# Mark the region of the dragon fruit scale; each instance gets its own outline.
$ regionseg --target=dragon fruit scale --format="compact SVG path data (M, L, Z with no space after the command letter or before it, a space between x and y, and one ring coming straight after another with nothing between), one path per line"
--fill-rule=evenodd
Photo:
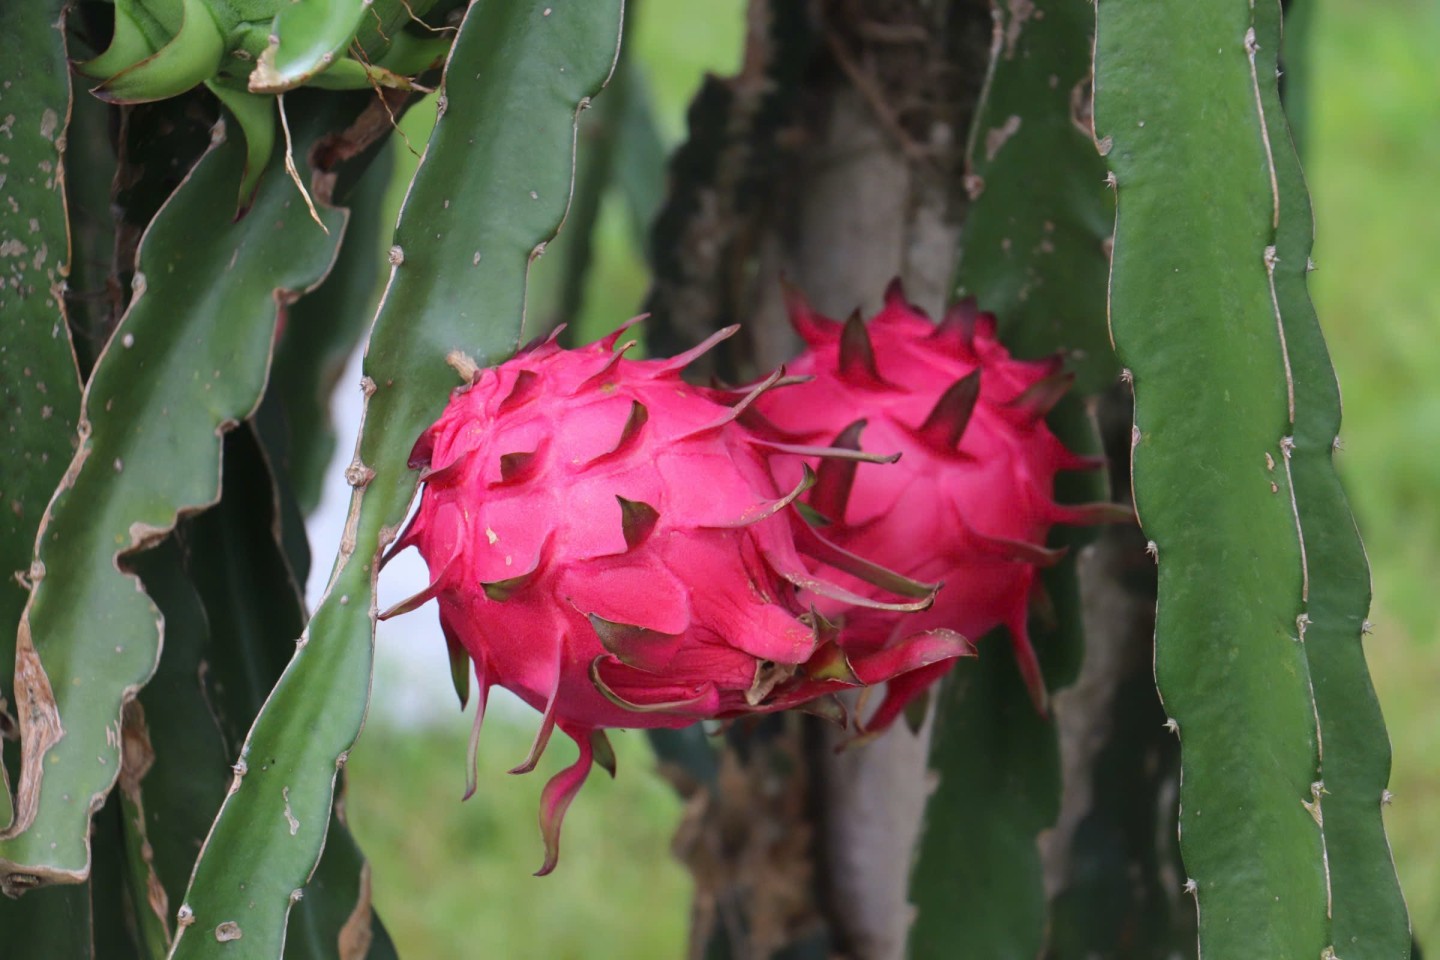
M477 730L491 685L506 687L543 715L530 755L513 773L532 770L556 727L576 741L581 756L544 786L539 817L547 854L540 875L556 866L562 817L597 760L614 774L606 727L672 727L794 707L843 718L837 690L884 681L974 652L966 639L948 630L895 631L900 642L850 653L843 633L801 599L808 597L903 617L930 606L936 588L885 571L830 542L803 521L791 505L815 479L808 466L798 466L788 489L776 486L770 457L830 454L852 462L894 459L792 445L742 424L746 409L778 386L795 389L778 373L746 393L694 388L680 378L681 368L733 329L672 360L630 360L616 347L624 327L595 345L563 350L550 338L494 368L475 370L411 452L424 486L418 510L389 555L416 546L432 574L429 587L380 616L395 616L435 598L463 706L471 660L479 691ZM817 557L847 578L848 588L815 576Z
M829 524L822 529L837 544L910 577L944 583L933 606L901 624L890 612L823 600L821 614L842 621L852 655L886 648L918 627L947 628L976 639L999 625L1008 628L1018 666L1038 710L1046 710L1045 686L1027 630L1027 615L1039 570L1063 555L1044 546L1052 524L1087 523L1129 517L1112 504L1061 506L1051 498L1057 471L1099 466L1097 461L1072 454L1049 430L1043 418L1070 385L1059 358L1035 362L1014 360L996 337L995 318L966 301L952 308L938 325L907 301L898 280L886 290L883 308L866 324L856 312L844 324L816 313L793 288L785 291L790 320L808 348L786 368L810 381L755 401L757 414L795 442L858 449L862 429L867 447L903 453L898 464L882 467L842 460L819 461L781 452L771 459L782 483L814 468L818 479L803 502ZM866 727L877 733L954 664L946 660L894 679Z

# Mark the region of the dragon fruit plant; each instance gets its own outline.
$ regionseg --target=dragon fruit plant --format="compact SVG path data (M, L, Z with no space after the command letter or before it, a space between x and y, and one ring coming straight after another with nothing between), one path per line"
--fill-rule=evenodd
M512 772L532 771L556 726L579 745L579 759L547 784L540 803L546 874L556 866L561 819L597 759L614 775L614 756L602 732L608 727L673 727L794 707L847 721L835 690L886 683L884 700L856 726L875 737L971 648L968 641L1004 624L1037 709L1044 709L1045 690L1025 626L1037 569L1058 559L1044 544L1050 525L1125 514L1124 508L1058 506L1051 497L1055 472L1099 465L1067 451L1042 420L1069 384L1057 361L1015 362L996 338L994 317L959 303L938 326L907 302L897 280L868 328L857 314L843 325L814 312L796 291L789 294L791 322L810 347L789 367L741 393L691 387L678 374L734 328L671 360L633 361L616 348L628 325L586 348L566 351L547 338L496 368L480 370L461 356L453 362L470 377L409 457L425 484L420 507L391 554L416 546L431 570L430 586L380 615L382 621L437 599L460 704L467 703L471 665L480 688L479 725L490 685L507 687L543 715L531 752ZM861 413L876 422L868 437L896 455L860 452ZM868 557L905 570L905 577L876 566ZM803 501L819 530L792 507Z
M96 82L92 94L115 105L142 103L175 97L203 84L230 112L243 132L247 150L245 172L239 187L239 206L246 207L276 145L277 109L283 114L282 93L304 86L346 90L405 91L417 90L414 78L440 64L449 48L444 15L456 5L433 0L371 0L324 12L317 4L286 4L270 0L241 4L194 0L114 0L111 39L92 57L76 64L77 73Z
M670 360L626 360L632 341L615 350L624 327L590 347L565 351L548 338L495 369L476 370L411 453L426 485L419 509L395 550L416 546L432 571L428 588L381 615L383 619L436 598L463 706L470 660L480 689L479 724L490 685L505 686L543 714L531 753L512 773L533 770L556 726L579 744L580 758L546 785L540 821L547 852L541 875L555 868L561 819L596 759L614 774L606 727L674 727L796 707L845 720L836 691L912 675L971 652L965 637L947 628L904 630L904 615L931 606L937 588L898 576L830 543L791 507L815 479L807 467L789 491L777 487L766 458L783 452L852 462L894 462L855 451L794 446L746 427L744 413L760 398L789 390L779 373L739 396L687 386L678 372L713 343ZM903 617L892 643L857 645L814 607L827 600ZM811 569L823 559L890 598L864 597L816 576Z
M13 0L0 7L0 663L0 954L30 958L393 960L399 952L374 910L368 865L345 819L346 763L367 717L376 620L435 601L461 696L506 686L540 714L529 770L558 728L580 756L539 790L545 873L556 866L561 821L595 762L614 770L607 729L646 728L689 811L676 848L696 876L693 956L878 958L1176 956L1405 960L1411 940L1381 821L1390 755L1361 645L1369 601L1366 561L1333 467L1339 396L1305 286L1312 223L1278 88L1281 12L1277 0L749 3L743 70L704 81L668 166L620 0ZM629 359L621 331L588 328L582 348L545 335L604 285L586 283L600 209L626 209L651 261L645 360ZM302 598L311 559L304 529L333 436L325 405L346 356L364 343L363 422L342 475L350 490L343 534L314 610ZM413 545L430 567L428 589L386 612L376 600L383 562ZM398 219L385 205L394 165L415 156ZM788 329L776 278L789 275L820 310L791 295Z

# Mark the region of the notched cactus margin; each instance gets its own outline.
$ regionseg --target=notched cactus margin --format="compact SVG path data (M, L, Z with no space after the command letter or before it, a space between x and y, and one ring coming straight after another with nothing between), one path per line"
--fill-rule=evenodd
M160 210L141 239L132 303L96 364L82 401L78 448L41 522L29 596L17 636L22 765L15 822L0 838L0 883L9 893L37 883L82 881L90 869L89 822L119 775L122 708L155 672L164 624L124 558L159 542L183 514L208 507L219 498L220 435L255 411L265 384L281 303L318 283L332 263L335 247L290 205L289 182L277 178L259 193L252 217L234 224L228 204L215 202L243 166L243 151L220 122L214 128L211 146ZM325 213L338 238L346 214L333 210Z
M1200 952L1207 956L1316 957L1329 945L1325 855L1313 794L1319 762L1317 720L1304 648L1297 633L1306 576L1287 472L1293 389L1283 328L1278 328L1265 266L1279 212L1265 115L1254 65L1254 10L1245 0L1174 6L1134 0L1100 0L1097 9L1095 128L1118 204L1110 290L1111 333L1120 360L1133 374L1136 408L1132 445L1132 483L1138 514L1160 566L1155 669L1160 693L1181 741L1180 845L1198 912ZM1206 150L1206 163L1194 162L1197 144Z
M1265 116L1277 218L1274 242L1264 257L1274 306L1287 349L1293 398L1292 431L1285 458L1305 552L1305 606L1296 630L1307 655L1320 732L1320 771L1313 789L1313 814L1323 830L1333 951L1347 960L1406 960L1411 954L1409 923L1385 833L1381 810L1389 777L1390 755L1383 719L1365 662L1362 639L1370 602L1368 562L1333 461L1340 425L1340 395L1322 332L1306 287L1314 224L1307 190L1276 81L1281 39L1281 13L1274 1L1257 4L1251 54L1258 97Z
M403 142L399 137L389 139L348 195L339 198L352 212L336 264L322 285L288 309L286 329L276 349L272 380L285 425L283 448L276 455L293 485L299 507L306 515L314 511L320 502L324 476L338 442L330 414L330 399L351 355L366 334L380 294L378 279L383 255L382 241L393 228L393 216L385 217L384 200Z
M194 859L232 780L230 766L258 708L288 661L304 619L299 573L280 545L284 527L296 521L255 437L254 424L247 423L225 436L226 485L219 505L184 521L162 545L136 558L136 569L166 619L167 641L156 673L131 706L144 705L154 762L142 776L126 767L120 785L132 776L147 819L142 823L127 811L124 820L132 881L126 893L142 928L158 917L173 930L175 909L182 901ZM388 942L382 926L370 914L363 887L364 862L343 824L333 824L315 882L297 908L285 951L290 960L337 957L336 945L353 915L350 938L371 935L376 946L370 960L394 955L380 950ZM149 958L163 957L169 948L168 933L157 949L152 936ZM141 870L148 863L160 887L149 886ZM133 744L127 706L126 748ZM356 956L341 947L338 956Z
M155 755L144 710L137 698L124 703L121 720L121 764L117 785L123 823L126 868L128 872L128 892L133 900L138 938L156 957L165 951L170 939L168 901L155 866L153 849L150 843L141 784L155 762Z
M0 59L12 79L0 93L0 116L5 116L4 178L0 182L0 389L0 530L0 714L14 722L13 677L16 629L31 581L29 574L38 523L71 455L81 387L63 302L71 261L63 166L72 95L63 29L63 3L55 0L0 6ZM0 829L12 820L10 770L0 764ZM0 741L9 761L15 760L13 745Z
M604 85L617 59L623 3L552 0L547 4L473 3L459 31L437 100L438 121L404 203L390 257L391 275L366 348L363 424L348 476L355 487L339 554L322 601L246 739L230 792L203 848L182 908L181 930L170 956L176 960L220 955L227 947L216 935L240 933L248 951L271 957L282 949L289 908L302 892L325 842L336 776L363 725L371 677L377 558L399 530L417 486L405 460L415 439L440 412L456 379L444 358L456 350L490 363L516 348L522 324L527 266L559 229L572 193L577 114Z

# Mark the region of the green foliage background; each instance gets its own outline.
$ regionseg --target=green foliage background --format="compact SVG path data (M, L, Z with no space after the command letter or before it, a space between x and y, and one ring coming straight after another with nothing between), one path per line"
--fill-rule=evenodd
M1440 792L1440 616L1434 584L1440 554L1440 286L1434 262L1440 243L1435 171L1440 168L1440 6L1429 0L1296 0L1313 6L1304 66L1293 71L1306 105L1303 152L1319 224L1312 287L1345 398L1344 452L1339 459L1371 556L1376 590L1369 655L1396 750L1388 828L1421 945L1440 946L1440 836L1433 830ZM458 716L441 726L393 729L377 711L352 757L348 811L354 832L372 861L376 902L403 956L505 956L670 958L683 955L690 886L687 873L668 855L669 839L681 815L680 802L657 776L647 744L636 734L615 737L622 774L614 784L597 777L567 819L565 858L555 876L532 879L541 848L533 825L540 786L571 757L556 745L537 772L515 779L502 772L527 750L533 722L494 711L482 739L480 793L462 806L467 719ZM628 53L643 64L662 139L669 148L682 136L685 105L703 71L730 72L738 65L744 3L739 0L641 4ZM611 194L602 205L595 262L579 324L582 341L635 311L645 291L643 260L619 197ZM537 318L554 304L564 233L532 273ZM406 120L411 144L424 144L423 105ZM401 147L394 182L403 186L414 166Z
M1364 533L1375 582L1374 627L1367 651L1394 747L1393 803L1386 815L1391 841L1416 933L1426 950L1440 949L1440 839L1434 830L1440 798L1440 611L1434 583L1440 564L1440 443L1440 284L1434 264L1440 241L1435 172L1440 166L1440 68L1431 52L1440 40L1440 7L1425 0L1317 0L1306 79L1309 105L1308 141L1302 147L1315 205L1318 231L1311 287L1329 342L1344 398L1343 454L1337 458Z

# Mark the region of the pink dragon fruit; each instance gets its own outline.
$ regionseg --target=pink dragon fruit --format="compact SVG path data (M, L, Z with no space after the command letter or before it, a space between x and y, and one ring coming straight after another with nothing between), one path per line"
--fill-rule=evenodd
M897 279L886 292L883 308L866 326L857 312L843 324L815 313L798 293L787 289L789 318L809 348L788 367L791 374L813 377L808 383L757 400L756 413L797 442L858 449L862 429L869 448L903 453L900 463L885 467L779 453L771 459L782 483L816 467L818 479L805 502L828 522L825 533L839 545L913 578L944 583L933 606L903 624L888 612L826 600L817 604L823 615L843 621L847 652L857 656L885 649L918 626L952 629L974 640L1001 624L1008 629L1021 672L1038 709L1045 710L1045 687L1027 629L1027 613L1038 570L1062 555L1044 547L1050 526L1115 518L1111 505L1061 506L1052 501L1053 481L1057 471L1095 466L1097 462L1071 454L1046 426L1043 418L1070 385L1058 358L1039 362L1015 361L996 337L995 319L967 302L955 306L938 325L908 303ZM873 734L888 725L912 700L953 666L954 660L935 663L890 681L885 699L866 725Z
M540 875L555 867L562 816L597 760L614 774L606 727L680 727L702 720L798 707L833 716L843 712L833 691L883 681L973 652L965 638L943 629L910 636L897 624L891 632L901 641L850 654L833 625L799 601L800 593L900 616L930 606L935 589L880 569L826 541L787 508L815 479L807 466L797 466L791 490L777 488L767 460L781 451L875 460L857 451L819 451L772 441L738 422L743 412L782 379L779 373L744 395L694 388L679 378L683 366L733 329L672 360L633 361L614 349L621 331L583 349L561 350L551 338L495 368L478 370L416 444L410 466L423 469L422 503L394 551L415 545L430 568L431 585L381 616L394 616L435 597L463 703L468 692L467 657L481 689L477 726L491 685L506 687L544 715L529 756L513 773L532 770L556 726L576 741L580 758L543 788L540 817L547 853ZM862 595L813 576L800 551L823 560L866 591Z

